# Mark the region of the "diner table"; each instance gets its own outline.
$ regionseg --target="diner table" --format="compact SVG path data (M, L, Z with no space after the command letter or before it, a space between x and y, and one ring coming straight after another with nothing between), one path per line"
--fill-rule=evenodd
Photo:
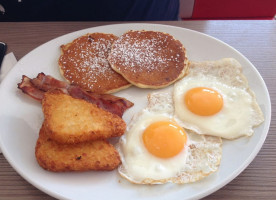
M267 138L259 153L246 169L233 180L225 186L206 197L203 199L251 199L264 199L271 200L276 198L276 115L274 111L276 110L276 86L275 82L276 74L276 20L186 20L182 21L161 21L147 22L145 23L163 24L186 28L204 33L223 41L236 49L249 59L257 69L263 78L268 88L270 95L272 107L272 118ZM87 28L111 24L126 23L128 22L86 22L0 22L0 41L8 44L7 53L13 52L18 61L30 51L48 41L68 33ZM22 178L11 166L2 154L0 154L0 199L19 199L23 200L28 199L40 199L49 200L54 198L39 190Z

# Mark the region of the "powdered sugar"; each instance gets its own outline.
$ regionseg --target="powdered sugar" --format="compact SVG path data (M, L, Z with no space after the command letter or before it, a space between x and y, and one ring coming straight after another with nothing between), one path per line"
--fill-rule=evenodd
M165 68L172 62L177 66L181 61L181 56L176 52L183 51L181 45L177 46L172 46L174 38L170 35L159 32L152 32L149 34L144 31L137 32L135 34L131 31L122 36L113 44L111 53L109 59L110 63L115 65L121 70L128 69L135 73L144 71L151 72Z
M76 39L67 49L65 47L63 50L63 56L61 56L60 61L61 69L63 70L64 76L67 79L72 83L75 83L89 89L94 90L96 86L99 87L96 83L100 81L110 81L114 82L114 77L111 75L115 74L115 73L110 66L107 58L111 48L112 42L118 38L113 35L101 34L99 35L95 34L89 34Z

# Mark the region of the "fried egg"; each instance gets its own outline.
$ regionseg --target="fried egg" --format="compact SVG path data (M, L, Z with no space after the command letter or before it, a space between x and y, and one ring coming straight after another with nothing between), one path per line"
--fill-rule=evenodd
M194 131L199 134L204 134L222 137L228 139L234 139L243 136L251 136L253 133L253 128L263 122L264 120L263 114L257 102L254 94L249 88L247 80L242 73L242 66L234 59L230 58L226 58L216 61L190 62L188 75L174 85L174 89L173 94L175 110L175 117L181 125L186 128Z
M169 182L182 184L197 181L216 171L219 167L222 152L221 147L222 142L220 137L205 136L196 134L191 131L184 130L173 118L174 110L172 95L171 93L154 93L149 96L149 103L147 107L133 117L129 125L125 134L121 137L117 147L122 163L118 169L121 176L134 183L141 184L159 184Z

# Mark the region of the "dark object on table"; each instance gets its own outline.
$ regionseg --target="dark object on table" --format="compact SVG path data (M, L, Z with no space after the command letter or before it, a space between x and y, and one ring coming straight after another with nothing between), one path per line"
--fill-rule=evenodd
M49 0L45 1L33 0L0 0L0 3L6 12L0 16L0 21L108 21L139 21L152 20L150 21L159 20L178 20L179 8L179 0L130 0L126 1L122 0L118 1L114 0L69 0Z
M7 46L4 42L0 42L0 67L1 69L1 65L6 52Z

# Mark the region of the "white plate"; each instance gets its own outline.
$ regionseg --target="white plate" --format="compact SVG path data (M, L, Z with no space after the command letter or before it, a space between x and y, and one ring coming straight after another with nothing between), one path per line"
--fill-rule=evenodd
M15 170L29 182L39 189L59 199L127 199L198 199L210 194L223 186L232 180L245 169L258 153L264 142L268 131L271 117L271 107L269 95L265 84L261 76L249 60L236 50L228 45L214 38L201 33L186 29L169 26L149 24L120 24L97 27L74 32L55 39L44 44L32 51L20 60L1 84L0 89L0 125L1 129L0 138L0 144L4 155ZM30 98L17 89L17 83L19 83L23 74L33 78L40 72L51 75L61 80L57 64L60 53L60 45L67 43L80 36L89 32L100 32L111 33L119 35L130 29L137 30L143 29L163 31L171 34L182 42L187 50L188 58L192 60L213 60L228 57L232 57L238 60L242 64L244 72L248 79L250 86L256 94L257 100L265 116L265 121L262 125L255 129L255 134L249 138L244 138L232 141L224 141L223 146L223 154L220 168L217 172L196 183L183 185L169 184L149 186L145 185L134 185L123 179L118 175L117 171L107 172L61 173L54 173L43 170L37 163L34 154L35 143L38 137L38 133L43 120L43 116L40 103ZM125 113L124 119L128 122L133 114L143 108L146 104L146 95L150 90L139 89L132 87L116 94L125 97L134 102L135 106Z

